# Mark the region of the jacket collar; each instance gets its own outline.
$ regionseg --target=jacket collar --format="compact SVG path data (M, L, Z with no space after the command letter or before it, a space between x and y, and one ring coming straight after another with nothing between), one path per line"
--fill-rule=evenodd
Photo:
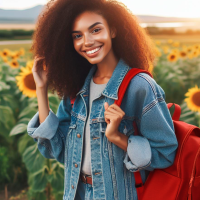
M122 81L129 69L132 69L124 62L125 61L120 58L117 65L114 70L112 75L105 88L102 93L103 95L116 100L118 99L118 90L120 85ZM97 66L95 63L91 68L86 78L83 86L80 91L76 94L76 96L80 93L82 93L86 91L89 91L90 82L93 75L97 68Z

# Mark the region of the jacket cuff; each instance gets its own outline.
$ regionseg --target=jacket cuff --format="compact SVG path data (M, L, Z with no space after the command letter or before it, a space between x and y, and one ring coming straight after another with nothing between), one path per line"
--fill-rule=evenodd
M125 155L124 161L123 161L127 169L131 171L132 172L138 171L144 168L145 168L151 164L151 155L152 157L151 148L149 142L146 138L142 136L138 136L130 135L128 139L128 142L127 151Z
M56 133L59 124L59 120L58 118L50 108L49 114L44 121L40 124L39 119L39 111L37 112L29 122L27 126L27 131L29 136L31 136L36 142L38 138L40 140L46 139L50 140Z

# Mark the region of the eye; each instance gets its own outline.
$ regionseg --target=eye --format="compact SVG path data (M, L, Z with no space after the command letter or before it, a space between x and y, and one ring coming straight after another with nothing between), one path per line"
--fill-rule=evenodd
M74 38L76 39L80 38L75 36L80 36L80 33L79 35L75 35Z
M92 31L99 30L95 32L100 32L98 31L102 29L99 28L96 28Z

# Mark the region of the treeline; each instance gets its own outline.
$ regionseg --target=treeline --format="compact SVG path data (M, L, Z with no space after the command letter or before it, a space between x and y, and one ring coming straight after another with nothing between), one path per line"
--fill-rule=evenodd
M31 39L34 32L34 30L15 29L9 30L8 30L0 29L0 40L9 39L18 39L16 38L25 39ZM195 30L197 31L192 30L188 30L184 32L176 32L174 28L168 29L162 29L155 27L148 27L144 29L151 35L200 35L200 30Z
M155 27L146 27L145 30L151 35L200 35L200 30L191 30L189 29L184 32L177 32L174 28L168 29L163 29Z
M34 32L34 30L30 30L18 29L7 30L1 29L0 32L0 39L14 39L18 37L23 38L23 37L26 38L31 38Z

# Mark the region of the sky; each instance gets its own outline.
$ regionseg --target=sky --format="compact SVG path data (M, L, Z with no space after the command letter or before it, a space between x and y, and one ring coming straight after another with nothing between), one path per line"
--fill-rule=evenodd
M174 17L198 18L200 18L200 0L169 0L165 1L157 0L136 0L138 1L132 0L118 0L124 3L135 15L153 15L157 16ZM49 0L0 0L0 8L5 9L23 9L30 8L37 5L42 5L46 4Z

